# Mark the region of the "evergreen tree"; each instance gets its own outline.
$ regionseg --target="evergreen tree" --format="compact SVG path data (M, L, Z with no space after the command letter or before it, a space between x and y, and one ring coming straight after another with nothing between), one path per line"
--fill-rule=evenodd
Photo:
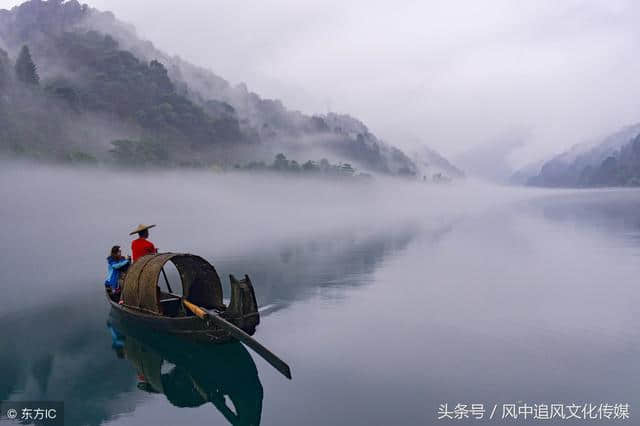
M37 73L37 69L31 57L29 49L25 44L21 50L15 65L15 69L17 78L22 82L26 84L33 85L39 85L39 77Z
M1 49L0 50L0 90L4 89L8 82L10 66L9 58L7 52Z
M277 170L287 170L289 167L289 161L283 153L280 153L276 155L275 160L273 164L273 168Z
M149 73L151 80L155 85L160 94L165 95L174 92L174 88L173 84L169 78L168 73L164 65L156 60L151 60L149 67Z

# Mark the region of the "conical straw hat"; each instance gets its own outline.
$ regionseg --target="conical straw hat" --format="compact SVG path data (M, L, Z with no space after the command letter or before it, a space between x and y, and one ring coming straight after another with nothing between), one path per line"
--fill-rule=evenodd
M141 224L133 231L129 233L131 234L128 235L133 235L137 233L139 233L143 231L151 228L156 226L155 224L151 225L147 225Z

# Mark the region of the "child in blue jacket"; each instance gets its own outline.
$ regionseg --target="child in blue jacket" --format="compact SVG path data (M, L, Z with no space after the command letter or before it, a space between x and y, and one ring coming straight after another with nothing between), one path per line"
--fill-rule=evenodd
M108 265L108 271L107 276L105 280L105 286L110 288L114 293L119 287L118 282L120 275L120 273L126 269L130 263L130 258L124 258L121 253L120 246L116 246L118 245L112 247L110 255L107 259Z

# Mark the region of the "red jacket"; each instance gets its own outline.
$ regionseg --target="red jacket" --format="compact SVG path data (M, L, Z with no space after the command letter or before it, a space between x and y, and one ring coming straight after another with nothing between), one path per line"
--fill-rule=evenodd
M139 238L131 242L133 243L131 244L132 254L132 259L134 262L141 257L149 254L153 254L157 252L157 250L153 244L145 238Z

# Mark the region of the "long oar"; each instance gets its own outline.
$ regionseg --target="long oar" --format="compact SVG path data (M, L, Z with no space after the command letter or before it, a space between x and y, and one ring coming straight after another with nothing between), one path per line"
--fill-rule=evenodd
M232 336L254 350L257 354L261 356L276 369L289 379L291 379L291 374L290 367L282 360L252 337L236 326L215 313L210 312L188 301L183 298L182 301L185 307L187 308L202 320L208 320L213 322L220 327L224 329Z

